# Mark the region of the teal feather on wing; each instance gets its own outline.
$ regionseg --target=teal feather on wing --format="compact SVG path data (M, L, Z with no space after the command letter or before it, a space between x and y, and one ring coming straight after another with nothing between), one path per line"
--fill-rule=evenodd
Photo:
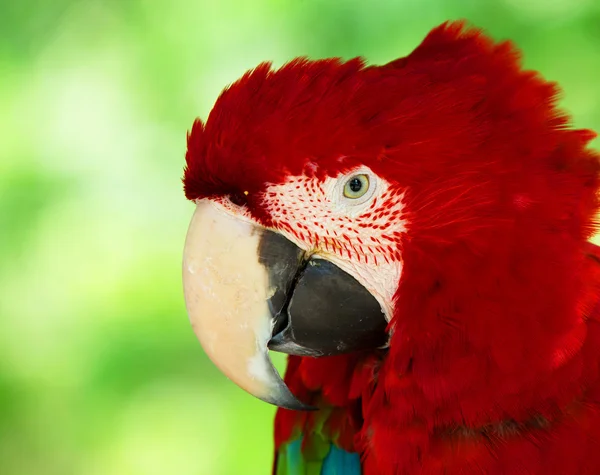
M329 452L323 463L320 475L361 475L360 454L347 452L339 448L332 444Z
M302 439L297 439L289 444L287 448L287 455L286 459L287 465L287 470L286 475L305 475L305 465L303 457L301 451Z
M361 475L361 471L360 456L356 453L347 452L331 443L329 449L324 457L317 461L314 457L307 457L302 451L303 438L299 438L286 444L280 448L276 468L275 475Z

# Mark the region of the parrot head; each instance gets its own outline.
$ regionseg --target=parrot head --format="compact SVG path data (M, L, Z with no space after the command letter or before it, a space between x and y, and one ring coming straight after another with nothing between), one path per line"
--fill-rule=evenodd
M476 29L466 29L462 23L446 23L434 29L410 55L382 66L368 66L360 59L294 60L277 70L263 63L222 92L205 123L197 119L188 137L184 183L186 197L197 205L186 238L183 272L186 306L193 328L208 356L234 383L263 400L292 410L309 408L293 396L269 360L269 350L316 358L380 349L391 359L410 361L403 368L425 374L444 371L439 361L453 354L458 358L480 357L491 385L497 375L515 375L513 382L530 379L535 372L553 371L581 344L582 321L570 308L579 288L580 247L594 231L593 216L597 207L598 159L584 148L594 133L568 128L568 117L555 108L556 86L520 67L519 56L510 43L495 43Z

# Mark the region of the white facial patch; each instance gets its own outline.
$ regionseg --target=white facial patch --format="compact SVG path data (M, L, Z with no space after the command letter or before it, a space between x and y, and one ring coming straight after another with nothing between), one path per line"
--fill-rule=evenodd
M323 181L307 177L292 177L286 183L268 186L264 204L272 219L274 227L303 250L330 261L357 279L380 303L389 321L393 312L393 299L402 273L402 261L399 246L401 237L406 231L407 220L403 214L403 195L365 166L336 177L328 177ZM361 195L356 198L347 197L343 191L348 189L349 180L364 175L368 180L363 180L362 187L368 181L368 189L360 191Z

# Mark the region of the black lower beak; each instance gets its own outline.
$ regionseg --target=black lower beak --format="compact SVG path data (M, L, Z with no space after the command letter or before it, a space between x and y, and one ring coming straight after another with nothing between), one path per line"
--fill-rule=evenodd
M279 234L265 230L260 240L259 253L259 262L267 268L272 295L269 300L269 306L274 322L273 333L268 345L269 349L293 355L308 356L326 356L383 347L387 342L387 321L379 303L355 278L332 263L317 256L308 256L294 244Z

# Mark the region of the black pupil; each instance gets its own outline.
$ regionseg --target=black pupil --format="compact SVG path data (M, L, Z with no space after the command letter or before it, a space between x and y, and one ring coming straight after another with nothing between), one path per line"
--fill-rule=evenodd
M360 191L363 185L362 186L362 181L358 178L352 178L349 184L351 191L355 193Z

